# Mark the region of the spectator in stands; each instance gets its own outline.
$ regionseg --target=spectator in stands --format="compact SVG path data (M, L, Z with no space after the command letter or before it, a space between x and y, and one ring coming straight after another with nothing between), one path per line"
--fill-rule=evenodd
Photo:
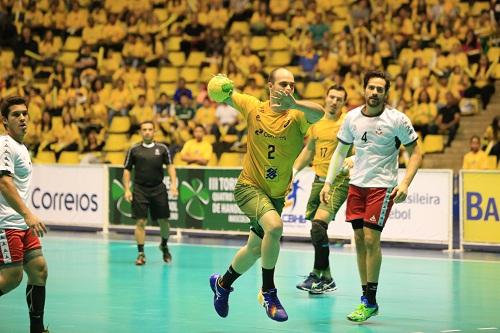
M86 143L82 151L82 153L98 152L102 151L103 145L104 147L104 142L99 142L99 138L97 129L93 128L89 128L89 130L87 130L86 137Z
M95 52L97 49L100 41L102 37L102 25L98 24L96 24L95 19L91 16L89 16L87 20L87 25L83 28L82 33L82 42L90 46Z
M481 52L481 47L477 37L473 29L468 29L464 43L462 45L462 49L466 54L468 58L468 63L472 65L472 64L476 64L479 63Z
M488 168L487 165L487 154L480 149L480 139L478 135L473 135L470 140L470 151L464 155L462 169L484 170Z
M57 160L63 151L78 151L81 138L79 132L77 125L73 121L69 112L65 112L62 116L62 128L58 129L55 133L56 142L51 145L51 149L55 152Z
M125 89L125 83L123 79L118 79L115 84L115 86L112 90L106 102L105 101L107 107L110 108L109 115L109 123L113 117L117 112L123 116L128 115L128 112L132 104L132 100L131 98L129 89Z
M181 159L189 165L192 166L206 166L209 162L213 153L212 145L205 141L204 138L205 134L206 134L204 126L200 124L196 124L193 130L193 139L188 140L184 145L180 153Z
M319 60L319 56L314 49L312 44L308 44L305 48L304 54L300 57L299 62L301 69L305 76L305 80L314 80L316 73L316 68Z
M36 152L39 151L50 150L50 144L54 143L56 140L55 136L55 132L52 127L52 117L49 111L44 111L42 114L39 133L40 137L39 142L39 146L35 147L34 151Z
M181 100L181 96L186 96L189 100L193 100L192 91L188 88L186 86L186 82L184 78L179 78L176 90L174 94L173 99L175 103L179 104Z
M489 64L488 58L483 54L480 59L478 67L474 67L471 71L471 79L475 80L471 86L466 89L464 93L464 97L473 97L478 94L482 97L481 98L483 109L486 109L490 101L491 97L495 91L495 87L491 80L494 68L498 63Z
M243 91L243 93L253 96L259 99L260 100L265 99L263 95L264 95L264 90L256 84L256 80L255 79L251 77L247 79L247 83L245 84L245 88Z
M420 132L423 140L429 131L429 127L432 125L438 114L436 104L431 102L431 101L427 90L421 90L417 102L411 108L408 115L409 116L416 131Z
M59 40L54 39L53 33L50 29L45 32L44 38L39 44L39 52L43 59L43 64L47 66L52 65L54 61L60 53L62 45Z
M163 92L162 92L159 97L157 101L154 103L153 108L154 114L158 117L170 117L174 115L175 115L175 108L174 103L172 103L169 99L167 94Z
M445 106L439 108L437 117L434 125L431 130L431 134L442 133L440 134L448 133L448 139L445 147L450 147L452 142L454 139L458 130L460 121L460 110L456 99L450 91L446 95L447 102Z
M132 134L136 132L140 128L140 124L141 124L147 121L153 121L155 117L154 112L151 106L147 104L145 95L141 93L138 97L137 102L134 107L130 110L129 115L131 119L131 124L130 133Z
M251 17L250 22L250 30L253 35L258 35L263 36L267 34L269 28L272 21L268 9L266 2L262 1L260 2L255 2L254 6L258 6L257 10L254 11Z
M317 46L323 43L328 32L329 32L330 28L324 21L324 19L322 13L316 13L315 16L315 22L309 25L309 29L314 45Z
M102 31L102 41L103 45L116 51L121 51L123 46L122 41L125 37L127 33L125 25L119 20L116 14L109 15L108 23L103 26Z
M213 103L210 100L208 96L204 99L202 106L197 109L195 114L194 121L198 124L203 124L205 127L207 133L213 133L213 127L217 124L216 110Z
M194 14L189 16L189 21L182 31L182 40L180 44L181 51L184 52L186 60L189 56L190 52L194 49L198 51L204 51L206 46L205 35L205 27L199 23L197 15Z
M17 37L16 29L12 21L12 18L7 11L0 10L0 47L5 46L14 46L15 41Z
M15 44L13 48L15 56L15 61L19 61L20 66L31 66L33 69L36 65L36 60L28 55L30 51L31 52L37 54L38 54L39 50L39 46L37 42L33 39L32 35L31 30L28 26L23 26L21 36Z
M486 130L483 136L485 142L485 154L492 156L496 156L497 160L497 165L500 160L500 116L495 116L490 126Z
M194 117L195 111L192 105L192 99L191 99L186 95L181 95L180 99L180 103L176 105L175 110L176 115L177 119L181 120L187 123L187 121L191 120Z
M88 73L90 74L89 82L92 82L95 77L97 73L97 58L92 55L92 51L90 45L82 45L80 49L79 54L74 65L75 71L75 75L79 76L84 75Z

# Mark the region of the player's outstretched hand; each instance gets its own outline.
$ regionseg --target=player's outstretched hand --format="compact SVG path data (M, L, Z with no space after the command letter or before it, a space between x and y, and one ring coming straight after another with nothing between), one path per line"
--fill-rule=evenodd
M325 183L320 193L320 199L322 203L327 204L329 200L330 194L330 184L326 183Z
M271 107L276 108L280 110L286 110L293 109L296 105L297 103L295 99L291 93L288 93L284 91L275 91L271 96Z
M400 184L394 188L391 194L391 196L394 196L394 203L400 203L405 201L407 196L408 188L409 187L404 184Z
M132 200L132 192L130 190L126 190L124 196L125 200L129 202L133 201Z
M37 236L39 237L43 237L43 235L48 232L47 231L46 227L42 221L36 216L32 214L29 215L25 217L25 222L29 227L30 228L32 233Z

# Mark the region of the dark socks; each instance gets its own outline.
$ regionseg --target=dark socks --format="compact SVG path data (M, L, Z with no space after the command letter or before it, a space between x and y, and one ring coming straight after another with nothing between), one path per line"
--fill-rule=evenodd
M139 244L137 245L138 249L138 252L143 253L144 253L144 244Z
M230 265L228 269L222 278L220 282L221 287L225 288L226 289L230 289L232 284L233 284L236 279L242 275L238 273L233 269L232 265L231 267Z
M366 297L367 289L367 285L362 285L362 288L363 296Z
M43 321L45 301L45 295L46 291L45 286L37 286L28 284L26 290L26 298L29 310L30 324L30 333L40 333L44 331L44 326Z
M167 243L168 239L164 238L162 238L161 241L161 246L163 247L167 247Z
M366 295L368 302L369 305L373 305L377 304L376 299L376 295L377 291L378 283L367 282L367 288Z
M268 269L262 268L262 278L263 280L262 291L265 292L271 289L273 289L275 288L274 281L274 268L270 269Z

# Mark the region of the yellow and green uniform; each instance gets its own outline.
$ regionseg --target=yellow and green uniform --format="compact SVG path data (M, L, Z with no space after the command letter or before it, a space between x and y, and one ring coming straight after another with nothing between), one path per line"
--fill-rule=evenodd
M329 204L322 204L319 195L324 184L331 158L338 144L337 134L345 119L346 113L343 113L338 120L324 118L310 128L310 135L312 140L315 140L315 154L313 158L312 165L316 175L311 191L306 210L306 219L312 220L318 208L328 211L333 218L335 218L336 213L346 198L347 194L349 178L344 174L340 174L335 180L331 187Z
M290 110L282 112L275 112L271 110L269 101L262 102L255 97L235 92L232 96L233 105L241 112L248 124L248 133L247 152L244 158L242 171L235 189L235 199L241 209L251 220L251 225L256 234L262 237L264 232L257 222L266 212L275 209L280 215L284 202L284 197L292 177L292 165L302 150L304 137L310 125L303 112L296 110Z

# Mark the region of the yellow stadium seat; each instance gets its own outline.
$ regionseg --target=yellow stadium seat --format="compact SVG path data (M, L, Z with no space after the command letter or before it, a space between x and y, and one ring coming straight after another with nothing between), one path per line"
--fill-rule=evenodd
M163 22L167 20L168 16L168 12L166 8L155 8L153 11L154 17L155 15L159 22Z
M344 5L340 6L334 6L332 9L338 18L344 19L348 19L350 15L349 7L348 7L345 2Z
M160 69L159 78L159 82L177 82L178 78L178 69L174 67L163 67Z
M205 60L206 57L204 52L194 51L192 51L189 55L188 60L187 58L186 64L187 66L196 67L200 67L201 63Z
M12 61L14 58L14 53L12 50L8 50L4 49L0 51L0 68L11 68L12 66Z
M62 129L63 125L62 117L60 116L55 116L53 117L52 118L52 126L54 130L58 130Z
M128 147L128 143L127 136L124 134L110 134L106 140L104 145L103 150L107 152L112 151L123 151L127 149Z
M191 83L187 83L186 86L189 90L191 90L193 96L197 96L199 93L199 87L198 83L193 83L193 82Z
M200 73L198 68L190 67L185 67L183 68L182 68L180 73L180 77L184 78L186 82L193 82L198 81L200 74L199 76Z
M217 74L217 71L211 66L205 66L201 71L200 77L200 81L203 82L208 82L213 76Z
M231 26L229 33L231 35L236 34L234 33L239 32L243 35L249 35L250 33L250 28L248 23L243 21L235 21Z
M423 149L425 153L443 152L444 150L444 140L442 135L433 135L429 134L424 138L423 143Z
M238 167L242 166L242 158L243 154L237 153L228 153L226 152L222 154L218 164L221 167Z
M304 92L303 98L306 99L316 99L323 98L325 93L323 84L315 81L308 83Z
M58 162L60 164L79 164L80 162L80 155L78 152L74 151L63 151L60 156Z
M131 146L141 142L142 140L142 139L141 135L136 133L137 134L134 134L130 137L129 142Z
M337 34L341 32L344 28L346 26L348 26L348 21L346 20L340 19L342 20L335 20L332 25L331 28L331 32L335 34Z
M223 142L229 143L233 143L237 141L238 140L238 136L234 134L225 134L227 135L223 135L220 140Z
M70 36L66 38L63 48L63 50L68 51L73 51L75 52L79 50L82 44L82 38L80 37L74 36Z
M474 16L478 16L480 15L482 11L488 11L490 7L490 6L489 2L475 1L470 11L470 15Z
M173 164L177 166L184 166L189 165L186 162L181 159L181 157L180 153L177 153L174 157Z
M402 69L400 65L396 64L389 64L387 68L387 72L391 77L392 81L393 80L401 73Z
M215 135L211 134L208 134L204 136L204 141L205 141L210 144L212 144L216 142L216 138Z
M267 37L265 36L253 36L250 41L250 49L255 52L260 51L266 50L268 46L269 41Z
M112 119L111 124L109 129L109 133L126 133L129 131L131 123L130 122L130 118L126 116L114 116Z
M76 60L78 57L78 53L76 52L64 52L59 56L58 60L66 66L72 66L75 64Z
M499 61L500 57L500 47L491 47L488 51L487 55L488 59L491 63L495 63Z
M496 156L488 156L487 163L487 169L489 170L493 170L497 169L497 160Z
M170 51L180 51L180 44L182 40L182 37L178 36L170 36L168 39L167 46L167 50Z
M278 35L272 36L269 44L269 49L273 51L284 50L288 49L289 45L289 40L284 34L280 34Z
M183 66L185 63L185 56L183 52L170 52L168 56L168 59L173 66L178 67Z
M145 77L148 83L148 86L152 87L156 86L158 75L158 69L155 67L148 67L146 68Z
M124 165L126 154L125 152L107 152L106 155L105 160L110 163L116 165Z
M290 64L291 60L291 56L289 51L276 51L271 54L271 56L268 65L274 67L288 66Z
M172 97L174 94L177 87L177 84L175 83L161 83L159 87L159 93L165 92L168 96Z
M208 166L212 166L210 167L217 166L218 162L217 157L215 153L212 153L212 155L207 165Z
M153 138L155 140L153 141L160 142L166 142L166 138L161 131L156 131Z
M51 151L39 151L36 156L35 161L36 163L43 164L52 164L56 163L56 160L55 153Z

